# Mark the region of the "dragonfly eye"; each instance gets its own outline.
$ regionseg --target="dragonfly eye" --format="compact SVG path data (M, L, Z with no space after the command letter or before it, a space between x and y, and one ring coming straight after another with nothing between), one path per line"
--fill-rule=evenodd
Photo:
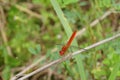
M61 51L59 52L61 56L64 54L64 51Z

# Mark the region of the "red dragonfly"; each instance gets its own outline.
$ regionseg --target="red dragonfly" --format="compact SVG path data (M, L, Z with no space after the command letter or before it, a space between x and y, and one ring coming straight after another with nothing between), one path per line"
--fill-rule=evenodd
M65 44L59 52L59 53L61 56L65 54L66 50L67 51L71 44L76 35L77 31L74 31L71 36L67 43Z

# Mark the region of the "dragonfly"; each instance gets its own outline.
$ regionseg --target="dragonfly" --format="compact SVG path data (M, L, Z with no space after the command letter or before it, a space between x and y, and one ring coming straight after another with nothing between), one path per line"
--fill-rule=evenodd
M77 31L74 31L71 36L67 43L63 46L59 52L60 56L63 56L70 46L76 35Z

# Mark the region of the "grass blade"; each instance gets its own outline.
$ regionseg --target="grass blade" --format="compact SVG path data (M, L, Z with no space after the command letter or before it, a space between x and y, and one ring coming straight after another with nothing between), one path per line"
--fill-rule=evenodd
M51 2L55 11L56 11L57 15L58 16L60 20L67 35L67 37L70 37L70 34L72 34L72 29L71 29L69 24L62 11L59 5L56 0L51 0ZM83 64L82 62L81 55L79 56L75 56L75 60L76 60L79 72L80 76L81 76L81 80L86 80L86 77ZM77 46L78 46L77 42L75 39L72 44L72 45Z
M117 62L113 68L113 70L111 74L110 75L109 79L107 80L116 80L117 72L118 72L120 67L120 63L118 61L118 64ZM120 62L120 59L119 60Z

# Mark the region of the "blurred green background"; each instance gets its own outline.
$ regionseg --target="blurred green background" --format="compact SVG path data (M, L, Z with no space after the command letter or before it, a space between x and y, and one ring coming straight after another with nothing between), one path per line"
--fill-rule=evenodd
M45 57L37 66L27 72L28 73L46 64L59 58L60 58L59 54L59 50L60 50L62 46L56 44L65 44L69 37L65 34L67 34L54 9L50 1L51 0L1 0L0 3L1 13L0 11L1 18L1 22L4 23L4 19L2 17L3 15L5 18L5 22L6 22L3 26L1 23L0 44L0 74L1 80L8 80L31 64L43 57ZM112 36L115 34L119 33L120 29L120 16L119 12L120 8L119 4L120 2L119 0L56 0L59 4L63 12L65 17L69 23L70 27L68 26L72 31L76 30L79 32L81 29L86 28L86 30L82 36L78 35L76 39L77 39L78 47L83 48L93 44L104 39ZM110 42L102 45L91 50L85 53L81 53L84 69L85 69L86 79L93 80L111 80L115 78L111 78L111 72L117 67L113 65L118 65L119 67L120 45L120 41L119 43L120 38ZM69 60L65 63L59 64L57 66L51 67L48 71L47 69L45 74L45 72L39 74L36 79L34 74L29 80L81 80L79 74L77 70L77 66L78 67L76 63L73 58L73 61L69 61ZM94 20L98 19L108 11L110 11L112 10L116 11L116 13L112 13L110 14L106 17L96 24L94 28L91 28L90 25ZM113 77L117 78L114 80L119 80L120 78L120 73L119 68L117 72L113 73L117 75ZM11 51L12 56L8 54L10 53L7 48L8 47L9 47ZM49 78L48 74L50 71L52 72L50 77ZM8 41L5 41L4 36L4 34L7 40ZM4 12L2 15L2 11ZM69 63L69 65L67 64L66 63ZM65 67L67 66L68 68Z

